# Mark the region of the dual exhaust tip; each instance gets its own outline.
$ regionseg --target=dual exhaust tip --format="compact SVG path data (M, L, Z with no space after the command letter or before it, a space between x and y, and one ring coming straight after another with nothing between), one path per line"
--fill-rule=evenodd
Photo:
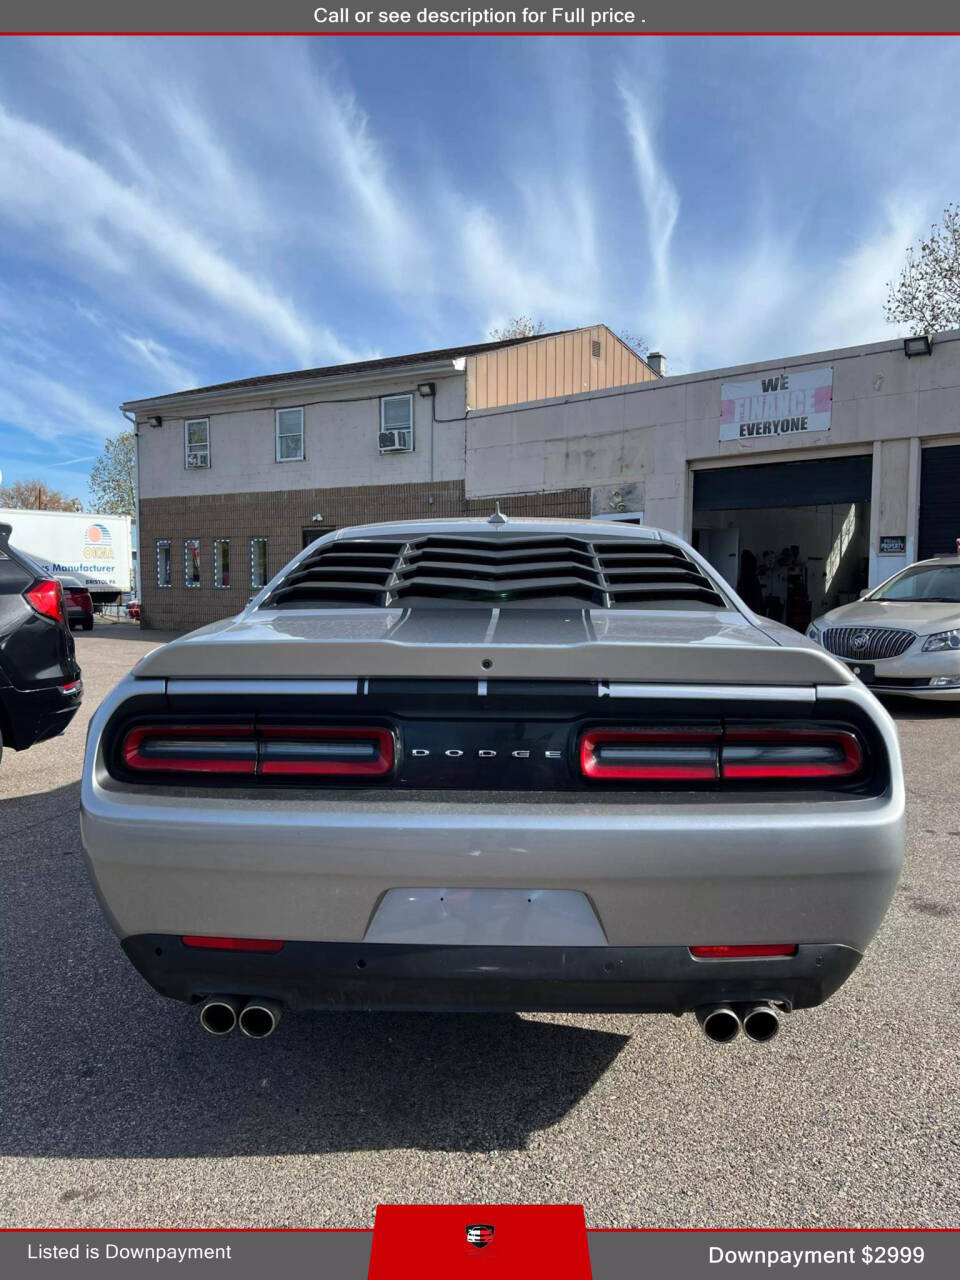
M283 1012L282 1006L273 1000L256 998L247 1000L226 996L210 996L201 1005L199 1016L201 1025L211 1035L222 1037L230 1034L238 1027L243 1034L254 1039L263 1039L271 1035L278 1025Z
M769 1002L760 1002L750 1005L721 1005L707 1006L696 1011L696 1017L706 1037L715 1043L724 1044L733 1042L742 1030L748 1039L760 1043L766 1043L774 1039L780 1030L781 1016L776 1006Z

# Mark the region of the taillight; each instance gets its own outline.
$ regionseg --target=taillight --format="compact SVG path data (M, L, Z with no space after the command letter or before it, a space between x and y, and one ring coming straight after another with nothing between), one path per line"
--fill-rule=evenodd
M314 776L381 777L391 772L394 762L394 741L391 732L381 728L345 726L304 727L298 726L207 725L160 725L137 726L127 731L121 747L122 760L128 769L142 772L235 774L280 777Z
M56 621L65 622L62 587L58 579L39 581L24 593L24 597L37 612Z
M233 726L163 726L139 726L128 731L123 742L122 752L124 763L129 769L148 772L183 772L229 774L255 774L257 767L258 747L252 728Z
M384 776L393 768L394 746L392 734L381 728L337 727L313 728L283 727L260 729L260 774L276 776Z
M850 730L840 728L743 726L729 728L685 727L592 728L583 733L579 742L579 761L582 777L592 781L749 781L850 780L862 772L865 756L858 736Z
M190 948L241 952L274 953L281 951L285 943L281 940L274 940L198 935L186 935L181 938L183 944Z
M688 949L695 958L706 959L736 959L774 957L787 957L795 955L797 951L797 944L735 944L731 945L700 945L692 946Z
M595 780L672 780L715 780L718 776L720 734L718 729L595 729L584 733L580 742L580 765L583 776Z
M737 728L726 731L721 757L721 776L725 779L753 779L770 780L847 778L856 775L863 766L862 750L856 735L846 730L824 729Z

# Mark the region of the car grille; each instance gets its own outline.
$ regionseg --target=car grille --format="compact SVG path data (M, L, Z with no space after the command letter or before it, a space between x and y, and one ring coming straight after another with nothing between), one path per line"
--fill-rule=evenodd
M874 661L897 657L903 654L916 639L915 633L905 630L871 627L841 627L824 630L822 639L824 648L836 655L847 659Z

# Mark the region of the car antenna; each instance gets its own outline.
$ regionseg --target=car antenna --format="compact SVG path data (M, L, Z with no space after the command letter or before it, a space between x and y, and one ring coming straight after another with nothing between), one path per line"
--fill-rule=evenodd
M501 525L508 522L508 517L504 515L500 509L499 500L496 500L494 513L490 516L487 522L492 525Z

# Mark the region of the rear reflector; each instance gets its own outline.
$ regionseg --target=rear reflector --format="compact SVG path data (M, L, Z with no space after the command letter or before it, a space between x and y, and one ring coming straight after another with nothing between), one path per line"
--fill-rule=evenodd
M390 732L382 728L346 726L274 726L257 728L252 725L146 725L130 729L123 738L122 757L127 768L141 772L232 774L287 777L310 775L371 778L389 775L394 763L394 739Z
M726 732L721 758L721 774L724 779L821 779L851 777L859 772L863 764L863 757L859 741L853 733L840 729L732 729Z
M39 581L24 593L24 597L37 612L56 621L65 622L62 587L58 579Z
M181 940L185 946L192 948L242 952L277 953L285 946L283 940L272 940L196 935L185 935Z
M589 779L686 780L715 780L718 776L720 731L708 729L645 729L597 729L586 732L581 738L579 755L582 774Z
M734 959L794 956L797 951L797 944L761 944L747 945L736 944L732 945L708 945L692 946L688 949L694 957L704 959Z

